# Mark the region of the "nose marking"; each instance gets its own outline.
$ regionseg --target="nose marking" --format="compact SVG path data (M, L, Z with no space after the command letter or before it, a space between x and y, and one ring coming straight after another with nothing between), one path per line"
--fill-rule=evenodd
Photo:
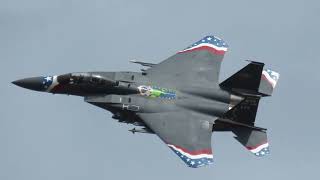
M34 77L21 79L11 82L14 84L20 87L28 89L37 91L41 91L50 92L51 89L58 84L57 80L57 76L41 76L37 77Z
M51 86L52 82L52 76L48 76L43 78L43 82L42 82L44 86L45 89L47 89Z
M49 76L44 79L46 80L50 80L51 82L50 87L49 85L46 89L46 92L51 92L51 90L59 84L57 80L57 76Z

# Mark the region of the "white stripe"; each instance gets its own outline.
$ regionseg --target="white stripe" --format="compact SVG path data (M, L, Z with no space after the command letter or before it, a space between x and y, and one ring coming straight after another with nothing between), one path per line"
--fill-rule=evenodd
M193 155L185 152L175 147L174 145L168 144L168 146L172 148L177 151L178 151L182 154L186 156L191 159L196 159L205 158L209 158L213 159L213 155L211 154L203 154Z
M53 76L52 84L47 88L46 92L50 92L55 86L59 84L57 80L57 76Z
M270 144L266 143L264 144L263 144L254 149L250 150L252 153L256 153L260 151L264 148L268 147L269 145Z
M206 43L203 43L199 44L193 47L180 51L178 52L182 52L190 50L201 47L205 46L213 48L217 50L221 50L226 52L228 48L224 47L219 47L212 44Z
M277 81L272 78L271 77L267 71L263 70L262 74L264 75L271 84L273 88L275 88Z

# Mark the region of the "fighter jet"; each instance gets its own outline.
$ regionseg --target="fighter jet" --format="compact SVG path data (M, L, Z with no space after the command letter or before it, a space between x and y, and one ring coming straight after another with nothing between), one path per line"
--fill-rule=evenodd
M265 128L255 126L255 120L259 102L262 97L271 96L279 78L279 73L268 69L264 69L264 63L251 61L246 66L230 77L219 83L220 68L224 56L228 49L227 43L218 37L210 35L203 38L158 64L134 60L130 62L145 66L140 72L79 72L60 75L32 77L13 81L15 85L28 89L56 94L66 94L84 97L84 101L109 111L113 114L112 118L120 122L133 124L138 127L129 131L133 133L144 133L155 134L189 167L196 168L213 163L213 152L211 146L212 132L233 132L236 140L256 156L261 157L270 153L268 140Z

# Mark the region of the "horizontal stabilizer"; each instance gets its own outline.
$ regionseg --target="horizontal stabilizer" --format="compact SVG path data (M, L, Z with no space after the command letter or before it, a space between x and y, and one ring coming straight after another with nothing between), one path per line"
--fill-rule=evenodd
M220 118L215 121L215 126L216 124L220 125L224 125L224 127L230 127L235 126L244 127L255 130L259 130L264 131L268 129L263 128L250 125L244 123L238 122L232 120L226 119L222 119Z
M241 143L244 146L251 152L257 156L260 157L262 157L270 153L269 148L269 144L267 138L267 134L265 131L261 131L243 127L234 127L232 130L232 132L236 135L235 139Z

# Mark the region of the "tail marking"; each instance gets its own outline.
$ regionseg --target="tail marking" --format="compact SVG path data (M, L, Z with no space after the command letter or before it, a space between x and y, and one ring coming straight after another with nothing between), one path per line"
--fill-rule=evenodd
M279 78L280 74L276 72L269 69L265 69L267 70L263 70L261 78L265 78L272 86L274 89Z

